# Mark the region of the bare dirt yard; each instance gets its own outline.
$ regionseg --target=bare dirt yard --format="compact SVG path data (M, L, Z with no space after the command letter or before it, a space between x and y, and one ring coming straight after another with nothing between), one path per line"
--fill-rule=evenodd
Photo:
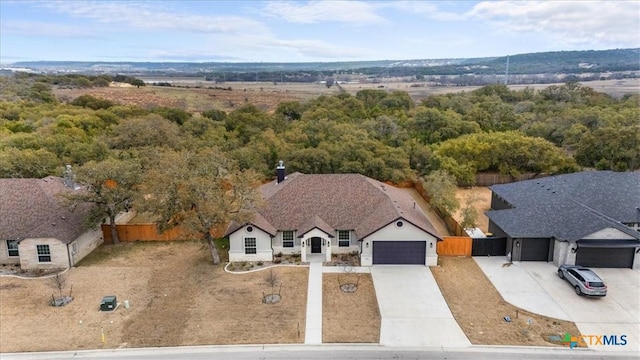
M323 342L328 343L379 343L381 319L371 274L334 274L324 273L323 278ZM343 292L339 287L346 284L357 284L357 290L353 292Z
M580 333L574 323L567 321L555 319L521 310L505 301L472 258L464 257L440 257L439 261L440 265L431 269L436 281L456 320L472 344L497 345L556 346L562 346L561 342L553 342L549 340L550 336L561 336L566 333L575 334ZM508 322L503 319L508 315L512 321Z
M47 279L23 279L0 277L0 352L38 351L211 344L275 343L301 343L304 339L308 267L280 267L273 269L281 284L281 302L270 305L262 303L263 292L271 292L265 280L265 271L237 275L225 273L222 266L212 266L207 248L200 242L183 241L179 242L133 243L101 246L77 266L65 274L73 287L64 289L65 296L70 289L75 300L63 307L50 307L49 302L54 292ZM99 312L99 301L106 295L116 295L120 304L115 312ZM130 308L125 310L123 300L129 300Z
M466 188L460 187L456 192L456 197L460 204L461 208L463 208L469 199L473 199L473 205L477 212L478 216L476 226L486 233L488 232L488 218L484 213L489 210L491 205L491 190L487 187L476 187ZM461 209L459 209L453 217L460 223L462 222L463 218Z

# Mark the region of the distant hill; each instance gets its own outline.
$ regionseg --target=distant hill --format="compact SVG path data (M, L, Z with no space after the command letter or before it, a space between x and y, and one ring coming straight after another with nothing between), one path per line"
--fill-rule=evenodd
M233 63L211 62L202 63L190 62L99 62L53 61L17 62L4 69L19 69L42 73L127 74L142 76L201 76L210 74L214 77L223 73L277 73L282 74L307 73L314 76L341 73L353 73L394 76L441 75L475 75L502 74L506 71L507 57L492 57L488 58L444 59L392 60L342 62L280 63ZM628 49L544 52L513 55L509 56L509 74L574 74L600 72L640 71L640 48Z

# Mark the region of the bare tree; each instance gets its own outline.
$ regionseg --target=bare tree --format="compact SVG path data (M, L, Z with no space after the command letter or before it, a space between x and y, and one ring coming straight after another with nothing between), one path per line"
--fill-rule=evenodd
M477 221L479 215L475 204L479 202L485 202L479 195L475 194L469 194L465 199L463 207L461 209L462 221L461 226L465 229L467 229L476 227Z
M274 287L278 284L280 280L276 273L275 274L272 267L269 272L265 277L265 279L264 279L266 284L271 286L272 290L272 293L274 293Z
M57 274L54 276L49 278L49 284L53 289L58 291L60 297L63 297L62 292L64 288L65 288L67 283L67 279L66 275L62 274Z

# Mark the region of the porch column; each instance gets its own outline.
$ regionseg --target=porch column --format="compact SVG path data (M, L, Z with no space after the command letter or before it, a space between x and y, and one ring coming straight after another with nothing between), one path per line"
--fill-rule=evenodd
M306 262L306 247L307 239L305 238L304 237L301 241L301 262Z
M331 240L329 237L327 240L325 251L326 257L325 261L330 263L332 255L331 246Z

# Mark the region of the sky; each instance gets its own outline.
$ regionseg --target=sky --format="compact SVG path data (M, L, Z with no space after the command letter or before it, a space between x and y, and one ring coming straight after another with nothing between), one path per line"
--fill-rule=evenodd
M571 50L597 50L640 47L640 1L425 1L421 0L403 1L203 1L91 1L69 0L56 1L0 0L0 64L22 61L109 61L200 62L315 62L465 58L502 56L536 52Z

